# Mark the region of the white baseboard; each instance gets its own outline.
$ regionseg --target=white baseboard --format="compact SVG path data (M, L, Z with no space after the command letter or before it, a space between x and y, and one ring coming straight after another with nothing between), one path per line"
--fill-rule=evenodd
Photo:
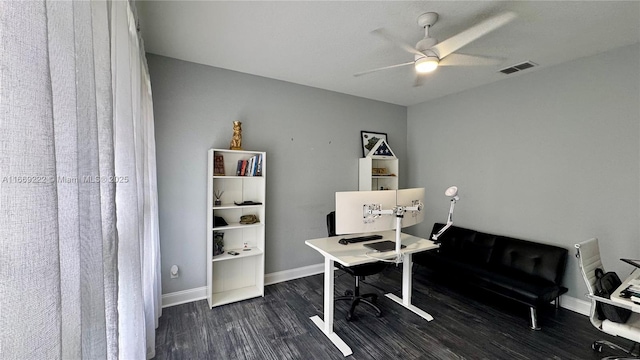
M323 263L302 267L288 270L265 274L265 286L296 279L317 274L324 272L324 264ZM195 301L207 299L206 286L187 290L164 294L162 296L162 306L163 308L182 304Z
M590 315L591 302L584 300L572 297L565 295L561 296L560 303L561 307L575 312L586 316Z
M278 272L270 273L265 275L265 285L270 285L300 278L318 274L324 272L324 264L323 263L302 267Z
M164 294L162 296L162 306L163 308L182 304L195 301L201 300L207 298L206 293L206 286L192 289Z
M313 275L319 274L324 272L324 264L321 263L313 265L277 272L265 274L265 286L296 279ZM206 293L206 286L192 289L164 294L162 296L162 306L163 308L205 299L207 298ZM561 307L589 317L590 311L591 303L588 301L564 295L560 299Z

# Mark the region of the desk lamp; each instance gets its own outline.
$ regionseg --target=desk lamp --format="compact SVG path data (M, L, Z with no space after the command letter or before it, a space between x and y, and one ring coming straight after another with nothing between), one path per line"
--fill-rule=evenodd
M442 228L436 234L432 234L431 240L437 243L439 242L438 239L447 229L453 225L452 215L454 210L455 204L459 199L458 192L458 188L455 186L451 186L445 191L445 195L451 198L451 203L446 225Z

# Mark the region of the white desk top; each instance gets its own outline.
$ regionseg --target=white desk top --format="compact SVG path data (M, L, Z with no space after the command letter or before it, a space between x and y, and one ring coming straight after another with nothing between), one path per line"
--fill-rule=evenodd
M364 244L387 240L395 241L395 231L376 232L364 234L354 234L314 239L305 241L306 244L319 252L324 256L345 266L352 266L376 261L375 258L382 259L391 259L396 256L395 251L383 252L376 252L363 246ZM401 254L409 254L437 248L440 247L432 241L407 234L401 233L401 243L407 247L401 250ZM374 234L379 234L384 237L381 239L344 245L337 242L343 238L350 238Z
M632 311L640 313L640 305L634 303L628 298L624 298L620 296L620 292L625 289L631 284L636 285L640 285L640 270L635 268L631 275L625 279L621 285L612 293L610 299L614 302L628 305Z

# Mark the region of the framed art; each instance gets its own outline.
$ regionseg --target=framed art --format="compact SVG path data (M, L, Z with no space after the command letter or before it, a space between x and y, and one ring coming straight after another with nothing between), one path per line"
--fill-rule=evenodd
M214 239L213 254L215 256L220 255L224 253L224 232L218 231L214 231L213 234Z
M223 155L217 153L214 157L214 176L225 176L224 161Z
M387 133L382 133L367 131L361 131L361 137L363 152L363 157L366 157L369 152L376 144L381 138L387 141Z

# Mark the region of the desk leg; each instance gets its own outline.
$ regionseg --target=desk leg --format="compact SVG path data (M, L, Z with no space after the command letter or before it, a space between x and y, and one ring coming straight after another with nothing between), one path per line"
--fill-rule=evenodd
M334 261L328 258L325 258L324 281L324 321L317 315L310 318L335 346L342 352L345 357L352 354L352 350L337 334L333 332L334 306Z
M393 294L389 293L385 295L387 297L423 318L428 321L434 320L431 315L415 306L411 304L412 284L412 254L404 254L403 257L402 294L403 298L402 299Z

